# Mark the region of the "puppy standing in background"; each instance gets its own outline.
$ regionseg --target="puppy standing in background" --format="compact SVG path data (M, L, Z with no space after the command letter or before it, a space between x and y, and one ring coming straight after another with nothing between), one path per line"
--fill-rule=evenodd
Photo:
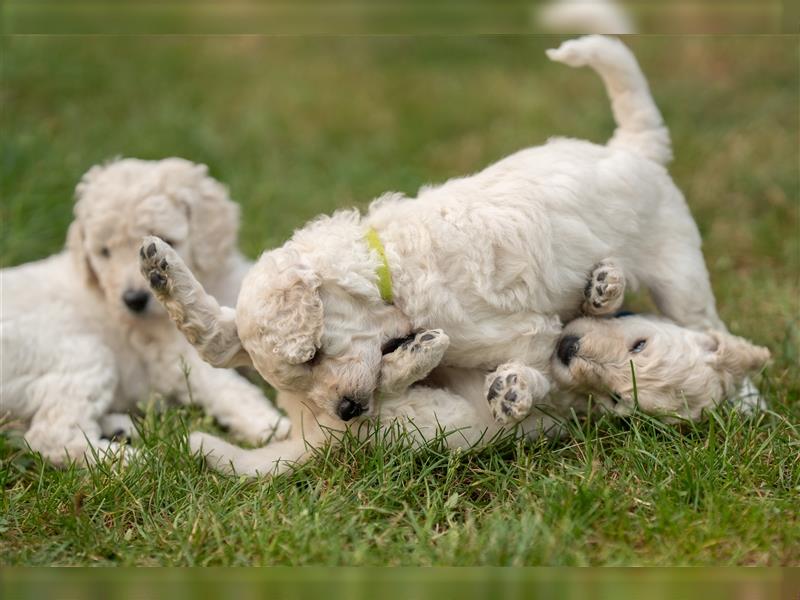
M66 251L46 259L0 271L2 282L0 414L29 424L25 437L29 446L57 465L73 460L93 461L95 449L100 457L119 446L100 437L134 433L128 412L153 391L188 403L190 396L236 436L252 443L262 443L272 436L285 437L290 423L266 400L260 390L233 371L209 366L172 326L163 308L154 300L138 269L137 253L142 236L156 234L169 242L211 293L225 303L235 303L242 277L249 265L237 250L238 206L229 199L225 187L207 175L207 167L176 158L159 161L122 160L93 168L84 175L76 190L75 219L69 228ZM182 360L189 367L188 390Z

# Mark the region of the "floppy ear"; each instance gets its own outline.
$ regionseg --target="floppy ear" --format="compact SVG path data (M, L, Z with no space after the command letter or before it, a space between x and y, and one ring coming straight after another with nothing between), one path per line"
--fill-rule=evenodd
M770 351L764 347L757 346L740 337L718 331L708 331L707 335L715 342L708 349L713 352L713 360L719 369L730 373L736 377L743 377L749 373L760 370L770 360Z
M270 336L273 342L273 351L291 364L301 364L310 360L319 349L323 327L323 305L319 294L320 278L310 270L294 269L281 275L286 277L285 285L281 285L275 294L273 306L268 308Z
M189 233L191 240L191 252L193 264L200 276L211 274L220 269L226 268L227 258L235 251L239 224L239 206L230 200L226 187L208 175L208 168L204 165L193 165L193 183L191 187L184 188L180 194L187 207L189 222Z
M87 254L85 246L83 228L80 222L76 219L70 224L67 235L66 247L72 256L75 267L84 282L90 287L95 288L99 288L99 281L92 267Z
M75 192L74 219L68 229L66 244L66 248L72 255L76 269L88 286L99 289L99 281L91 265L85 246L85 236L80 216L80 210L81 202L86 192L106 168L102 166L95 165L85 172L76 187Z

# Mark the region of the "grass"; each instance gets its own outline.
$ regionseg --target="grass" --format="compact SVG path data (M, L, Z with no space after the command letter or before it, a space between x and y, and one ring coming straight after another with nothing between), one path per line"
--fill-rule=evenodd
M123 469L55 470L27 452L18 432L0 433L0 564L229 565L447 565L800 564L800 465L798 343L798 92L796 40L788 37L668 37L632 39L673 135L677 159L670 168L700 226L721 316L733 331L772 348L774 360L759 380L772 410L753 422L721 410L701 424L675 429L639 416L624 422L577 422L566 442L527 444L505 440L477 453L444 453L435 445L418 452L346 440L342 449L326 450L299 471L270 481L248 481L211 474L189 455L184 440L186 429L214 426L194 408L146 413L141 422L143 461ZM280 243L309 217L337 206L360 205L389 188L412 193L423 183L472 172L518 148L561 134L602 141L613 128L608 103L594 74L547 63L542 52L558 40L533 37L50 37L2 37L0 176L2 230L0 262L4 267L45 256L62 248L75 182L90 165L117 155L151 158L176 155L207 163L243 206L242 247L250 256Z

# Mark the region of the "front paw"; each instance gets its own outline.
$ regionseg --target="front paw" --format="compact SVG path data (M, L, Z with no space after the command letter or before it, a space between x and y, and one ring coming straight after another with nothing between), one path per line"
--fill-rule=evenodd
M170 297L174 281L172 270L173 266L180 263L180 259L177 254L166 242L155 236L148 236L144 238L139 254L140 258L140 270L153 291L161 298Z
M416 354L420 357L430 357L423 362L431 363L435 361L438 364L449 345L450 341L448 336L440 329L420 330L414 337L407 340L400 346L396 352L407 352L412 355Z
M381 371L381 391L385 393L398 393L414 383L426 377L441 361L450 343L449 337L440 329L420 331L406 339L395 349L384 356Z

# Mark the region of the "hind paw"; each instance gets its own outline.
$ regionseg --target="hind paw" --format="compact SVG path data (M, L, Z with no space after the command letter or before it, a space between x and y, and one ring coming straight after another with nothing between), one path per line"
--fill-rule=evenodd
M584 291L584 301L582 307L583 313L587 315L600 316L607 315L614 312L620 308L624 300L625 286L625 277L621 270L609 261L603 261L595 266L586 284Z

